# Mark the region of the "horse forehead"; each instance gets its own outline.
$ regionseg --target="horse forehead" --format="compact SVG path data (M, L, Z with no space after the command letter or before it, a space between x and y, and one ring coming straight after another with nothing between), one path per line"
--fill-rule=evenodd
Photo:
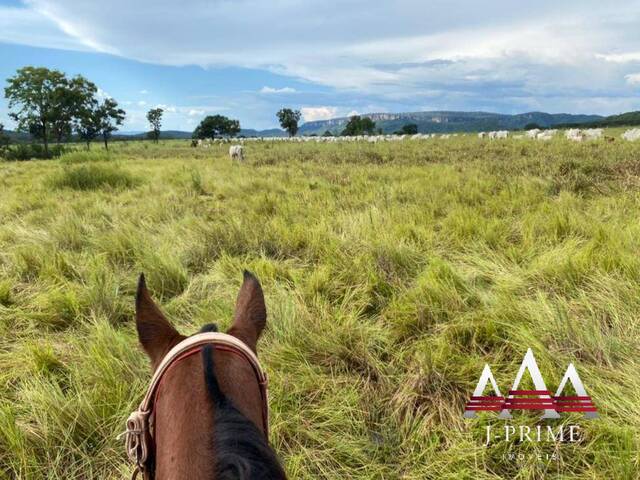
M259 384L251 365L247 360L235 353L224 350L214 350L214 367L217 379L224 394L237 404L253 404L244 397L253 396L256 400L261 401ZM204 368L202 355L199 350L198 353L184 358L169 368L161 382L158 395L175 393L179 394L185 387L191 391L195 385L205 385Z
M262 398L259 383L249 362L235 353L228 351L214 350L214 366L217 379L222 391L232 402L236 408L262 431ZM181 360L166 372L157 394L157 414L162 415L163 406L187 405L200 399L206 400L206 391L202 355L199 353L185 358ZM209 408L210 402L202 402Z

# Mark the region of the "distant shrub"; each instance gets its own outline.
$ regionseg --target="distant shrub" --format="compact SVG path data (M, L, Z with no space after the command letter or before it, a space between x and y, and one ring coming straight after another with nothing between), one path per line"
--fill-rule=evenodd
M2 155L6 160L15 161L23 161L35 159L48 159L60 157L65 152L65 148L61 145L55 145L49 148L49 152L47 153L42 145L38 144L15 144L17 145L10 146L4 149Z
M114 157L106 150L96 150L92 151L82 150L76 150L64 154L60 158L61 163L68 164L75 164L93 162L107 162L113 160Z
M52 179L52 186L55 188L70 188L76 190L92 190L104 188L130 188L135 186L139 183L139 179L135 177L128 172L111 165L104 165L90 164L70 168L66 168Z

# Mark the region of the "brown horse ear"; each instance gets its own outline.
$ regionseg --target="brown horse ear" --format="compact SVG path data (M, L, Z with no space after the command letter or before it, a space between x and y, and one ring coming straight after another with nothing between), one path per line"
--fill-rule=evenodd
M153 301L147 289L144 274L140 274L136 296L136 324L139 340L143 348L150 358L154 370L169 350L185 337L179 334L177 330L171 325Z
M240 339L256 353L257 341L266 324L266 309L263 292L260 283L254 275L245 270L244 273L244 281L237 298L233 324L229 330L228 333Z

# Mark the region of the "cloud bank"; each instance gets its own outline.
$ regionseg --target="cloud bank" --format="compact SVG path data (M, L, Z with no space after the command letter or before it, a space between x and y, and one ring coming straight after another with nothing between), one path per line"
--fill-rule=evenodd
M268 98L296 94L306 120L323 118L327 115L365 109L483 109L507 112L534 110L581 112L606 114L640 108L637 88L640 69L640 1L544 0L533 2L450 0L401 0L392 3L357 0L276 0L268 2L256 0L175 2L165 0L111 1L108 9L118 15L105 15L103 4L78 0L27 0L25 8L0 8L0 41L102 52L153 64L183 66L256 68L334 90L335 97L311 100L292 87L265 86L256 93Z

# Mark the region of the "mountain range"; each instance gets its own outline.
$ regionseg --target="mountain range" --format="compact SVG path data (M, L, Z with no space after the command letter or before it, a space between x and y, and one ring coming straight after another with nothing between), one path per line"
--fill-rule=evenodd
M513 115L483 112L430 111L428 112L389 113L375 113L361 115L369 118L375 122L377 128L381 128L384 133L392 133L399 130L406 124L416 124L420 133L474 132L496 130L511 130L522 129L528 125L535 124L543 128L570 123L578 124L603 120L602 116L592 115L552 114L541 112L532 112ZM349 120L348 116L329 120L307 122L300 127L300 133L305 135L316 134L320 135L327 131L334 133L339 133Z
M576 126L605 126L640 125L640 112L632 112L606 117L597 115L553 114L541 112L531 112L519 114L504 114L481 112L428 111L424 112L389 113L373 113L360 115L372 119L383 133L393 133L408 124L416 124L420 133L472 132L498 130L516 130L535 125L542 128ZM333 119L314 121L303 123L299 129L298 135L323 135L328 131L334 134L340 134L349 120L349 116ZM240 136L247 137L278 137L287 135L285 131L277 128L267 130L241 129ZM192 132L173 130L161 132L161 139L192 139ZM146 132L119 132L114 135L115 140L140 139L146 138ZM29 141L29 134L10 131L5 131L13 141L22 142Z

